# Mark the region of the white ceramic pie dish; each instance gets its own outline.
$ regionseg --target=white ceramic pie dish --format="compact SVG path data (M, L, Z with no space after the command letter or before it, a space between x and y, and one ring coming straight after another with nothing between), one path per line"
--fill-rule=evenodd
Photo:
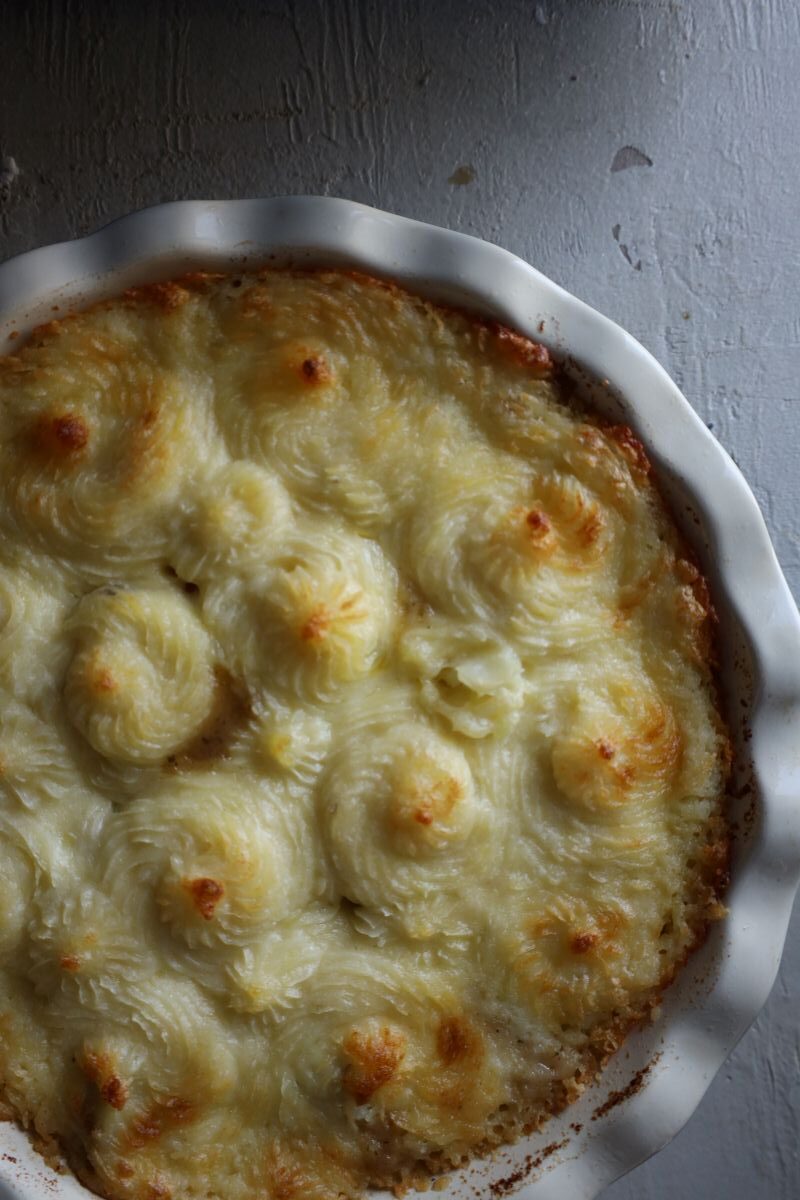
M708 575L720 617L726 709L738 747L731 813L738 829L727 917L666 995L661 1020L630 1038L597 1085L543 1131L452 1177L438 1200L515 1195L536 1200L593 1200L605 1186L665 1144L688 1120L724 1059L765 1002L777 971L800 869L800 618L773 552L762 517L744 478L654 359L629 335L514 256L485 242L342 200L302 197L239 201L172 203L133 214L84 239L32 251L0 265L0 354L9 352L32 326L130 286L196 269L291 263L355 267L396 280L423 294L507 323L557 350L600 411L633 425L657 468L660 485ZM42 1200L43 1196L88 1197L89 1193L70 1176L52 1173L13 1126L0 1124L0 1200ZM616 1093L627 1093L602 1116L595 1114Z

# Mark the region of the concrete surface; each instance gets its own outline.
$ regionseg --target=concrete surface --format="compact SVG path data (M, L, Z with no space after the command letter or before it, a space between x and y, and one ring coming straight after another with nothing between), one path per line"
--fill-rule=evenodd
M4 2L0 19L0 257L87 231L131 209L169 199L308 192L343 195L489 238L515 251L635 333L661 360L740 465L758 494L795 596L800 588L800 473L800 270L798 148L800 129L800 10L794 0L395 0L391 2L74 0ZM765 1011L722 1071L688 1128L663 1152L606 1192L606 1200L796 1200L800 1193L800 913L796 913L779 982Z

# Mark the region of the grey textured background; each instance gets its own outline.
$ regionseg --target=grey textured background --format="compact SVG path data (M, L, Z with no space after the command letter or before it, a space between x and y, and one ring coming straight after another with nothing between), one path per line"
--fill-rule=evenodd
M660 359L742 468L759 497L795 596L800 590L800 476L794 466L800 444L800 9L794 0L528 0L296 1L85 0L20 3L0 4L0 257L85 232L136 207L176 198L315 193L340 195L483 236L513 250L632 331ZM796 913L779 982L766 1009L720 1074L694 1118L668 1149L608 1190L605 1200L796 1200L800 1193L800 913Z

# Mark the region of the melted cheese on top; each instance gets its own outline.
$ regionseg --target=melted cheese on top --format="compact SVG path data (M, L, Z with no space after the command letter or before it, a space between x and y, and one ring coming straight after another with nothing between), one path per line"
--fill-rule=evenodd
M142 290L37 331L23 350L0 364L0 1083L11 1112L63 1151L81 1178L108 1197L327 1200L455 1162L566 1102L645 1012L713 917L726 849L720 818L726 743L709 679L709 598L649 480L647 459L627 429L607 428L564 402L564 386L543 348L361 276L276 271L242 277L198 277Z

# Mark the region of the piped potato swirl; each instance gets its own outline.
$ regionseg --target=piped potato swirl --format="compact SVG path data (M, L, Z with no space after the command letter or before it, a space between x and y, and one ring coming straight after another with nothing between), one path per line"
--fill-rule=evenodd
M66 674L64 696L71 719L98 753L106 757L136 763L159 762L190 738L210 711L213 690L212 647L209 636L184 597L167 590L120 590L109 586L84 597L67 624L75 639L75 650Z

